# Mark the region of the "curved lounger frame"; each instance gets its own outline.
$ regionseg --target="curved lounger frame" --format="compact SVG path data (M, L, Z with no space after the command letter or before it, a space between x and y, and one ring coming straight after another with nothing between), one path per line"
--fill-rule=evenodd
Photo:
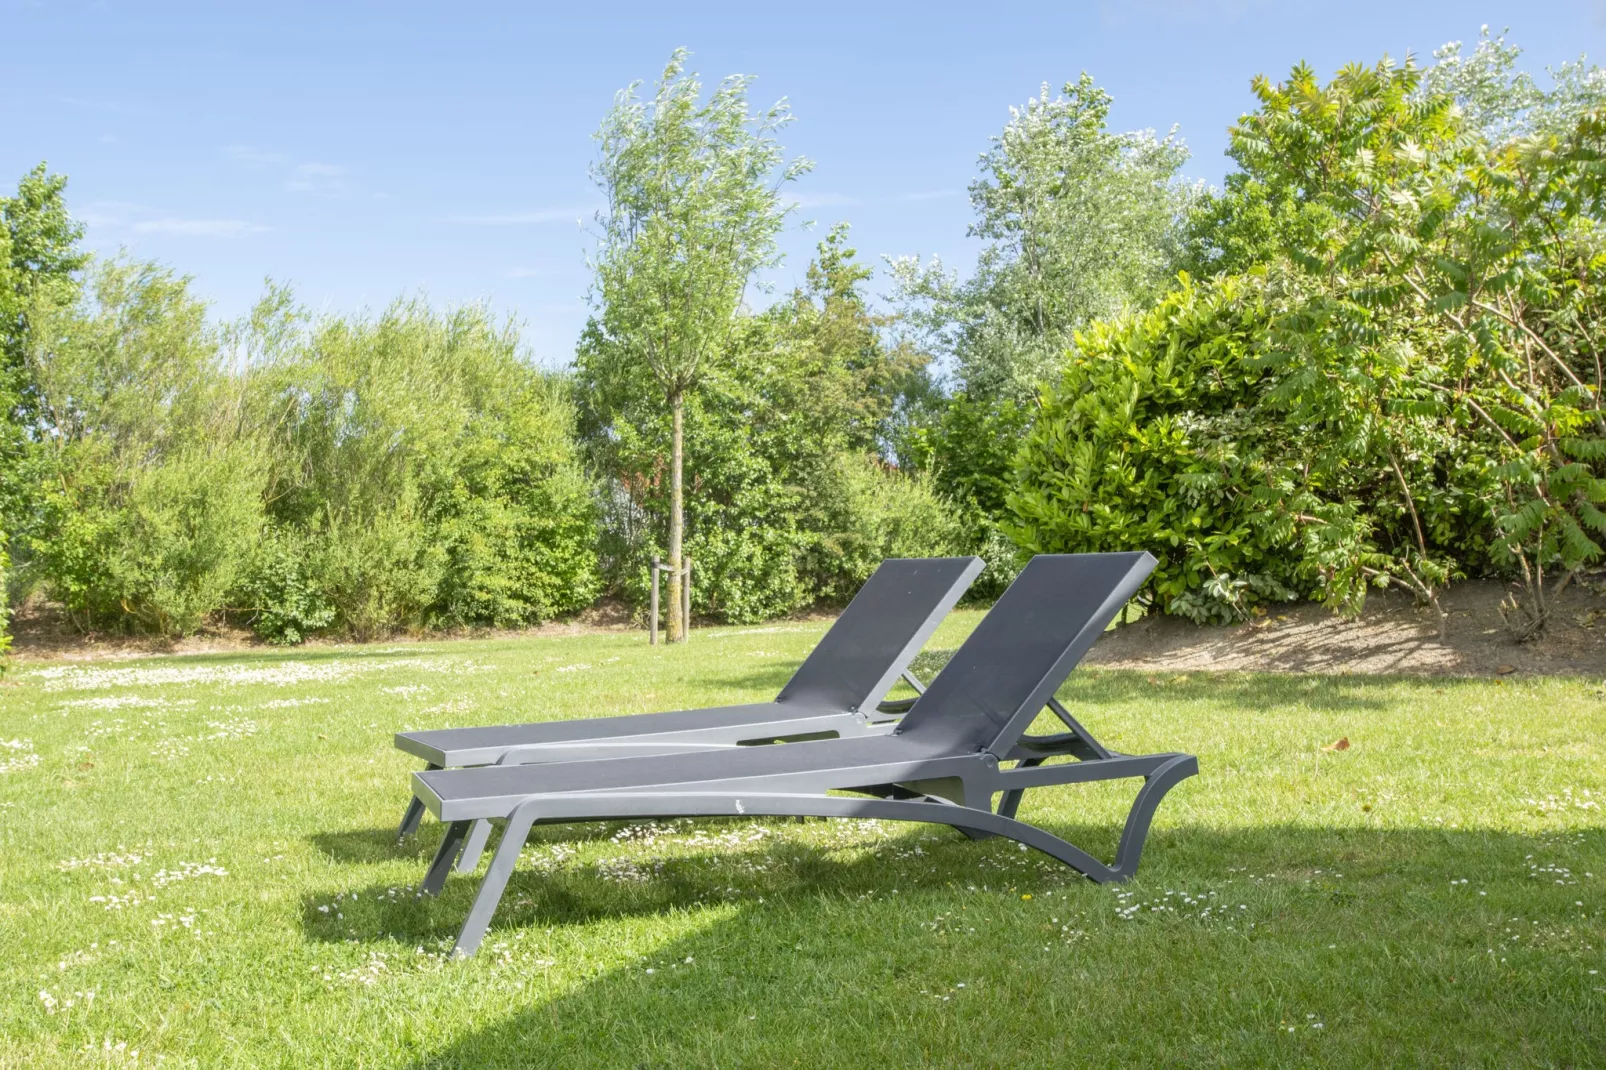
M455 957L473 956L482 941L533 826L581 821L708 817L805 816L921 822L948 825L977 838L1002 836L1043 852L1098 883L1122 882L1135 874L1155 810L1171 788L1199 771L1192 755L1169 755L1145 778L1126 819L1113 864L1105 864L1064 839L1013 818L1014 806L1008 815L959 804L934 795L908 799L844 797L785 793L570 793L531 797L513 811L452 951ZM472 822L451 822L421 889L422 894L439 895ZM1009 791L1017 805L1024 786ZM1044 772L1056 772L1065 767L1050 767Z
M1156 564L1148 553L1042 555L1033 559L901 719L882 736L794 743L701 754L660 738L649 743L658 753L630 758L591 744L548 754L544 768L462 769L414 774L415 798L449 824L420 891L438 895L459 856L471 868L489 832L489 818L505 819L507 826L455 946L456 955L472 955L482 940L532 826L540 823L669 817L814 816L925 822L948 825L973 838L1002 836L1046 853L1098 883L1126 880L1135 873L1156 807L1174 785L1198 772L1196 757L1178 752L1128 756L1103 747L1055 697L1055 692ZM1032 788L1126 778L1144 779L1127 817L1114 862L1107 865L1059 837L1015 818L1023 795ZM1051 736L1029 736L1028 729L1046 707L1066 730ZM504 767L541 759L532 754L508 754ZM1002 792L998 813L991 812L992 798ZM859 797L830 796L832 790L855 792Z

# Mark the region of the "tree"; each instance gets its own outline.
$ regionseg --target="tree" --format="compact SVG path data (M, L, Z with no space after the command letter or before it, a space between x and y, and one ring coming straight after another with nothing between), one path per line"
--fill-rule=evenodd
M236 346L254 355L249 372L249 423L267 461L265 533L234 605L251 613L255 630L272 641L295 642L308 633L332 628L366 637L400 627L461 626L520 627L578 610L597 595L595 502L577 455L567 382L533 368L520 351L516 326L475 305L439 311L417 300L395 302L376 317L310 316L292 304L288 292L275 289L237 331Z
M42 162L21 179L16 196L0 198L0 654L9 643L5 545L18 546L17 533L30 531L38 513L38 450L27 431L33 399L25 364L33 324L42 311L71 305L78 295L78 275L89 259L78 246L83 230L67 213L63 196L67 178L50 174Z
M756 271L777 261L776 239L791 209L781 200L780 187L807 171L810 163L800 157L788 163L775 136L792 118L784 100L763 113L750 113L747 100L750 78L738 75L725 78L705 103L698 75L685 71L686 51L674 52L650 101L638 99L639 82L620 92L596 136L601 150L591 174L608 201L598 218L601 230L592 294L599 333L651 376L671 414L671 498L669 524L670 606L679 605L683 541L684 411L688 395L697 389L710 365L724 359L747 285ZM675 614L670 614L670 641L681 639Z
M51 310L71 306L79 297L79 274L90 259L78 246L83 228L72 220L64 203L65 176L50 174L42 162L21 179L16 196L0 197L0 530L9 530L13 536L29 527L35 455L27 430L34 401L25 363L34 321Z
M910 383L922 380L922 357L908 348L884 343L885 317L870 310L862 287L868 275L847 243L847 228L838 226L821 243L801 288L763 312L737 315L722 359L710 365L685 407L685 450L698 459L686 510L686 548L699 563L693 610L734 623L770 618L821 602L838 604L852 594L882 557L939 555L957 550L951 514L930 492L929 481L912 477L891 464L891 446L901 429L899 407ZM593 324L575 354L579 426L594 468L605 477L604 557L613 587L638 601L644 594L643 565L662 550L669 504L666 464L672 428L658 387L618 345L602 337Z
M222 605L248 557L261 524L262 452L243 432L240 383L229 375L203 303L189 291L189 281L153 264L110 261L93 270L81 302L37 313L27 359L35 431L44 479L37 493L38 517L26 543L31 568L62 603L78 628L135 626L163 634L189 634Z
M1303 64L1282 81L1254 80L1259 106L1232 130L1231 154L1243 168L1192 214L1187 256L1215 277L1145 317L1089 328L1020 459L1019 490L1011 499L1024 545L1066 549L1150 528L1173 547L1155 590L1172 611L1237 615L1259 598L1306 592L1340 607L1358 608L1367 587L1399 585L1438 610L1438 590L1455 575L1495 571L1518 578L1506 617L1520 639L1537 634L1580 567L1606 556L1606 380L1602 373L1606 112L1598 108L1600 73L1580 65L1546 94L1512 71L1513 49L1487 40L1470 60L1430 78L1411 61L1348 66L1324 84ZM1217 338L1252 309L1226 361L1209 367ZM1165 499L1144 507L1149 490Z
M1582 117L1606 104L1606 72L1582 59L1546 69L1554 85L1548 90L1541 89L1531 74L1518 68L1522 49L1507 42L1504 33L1492 36L1485 25L1471 54L1463 54L1463 42L1451 41L1433 52L1436 63L1424 70L1417 96L1424 101L1440 96L1452 99L1462 113L1467 129L1493 147L1521 138L1541 134L1566 135Z
M1045 84L1040 95L1011 110L1011 118L980 159L980 174L969 187L975 217L968 234L986 241L973 276L962 281L939 262L907 257L888 261L906 334L915 345L946 360L954 387L949 400L917 435L914 458L930 466L938 491L955 504L989 565L984 584L1008 584L1015 551L997 530L1016 448L1029 424L1039 384L1052 379L1077 330L1094 320L1147 305L1167 289L1176 258L1177 226L1195 192L1177 176L1189 153L1174 134L1157 138L1152 131L1113 133L1107 127L1112 98L1085 72L1056 98Z
M88 264L89 256L78 247L84 229L68 215L63 196L67 177L50 174L43 162L22 178L15 197L0 197L0 351L6 375L13 376L21 372L29 330L31 306L42 300L55 305L69 304L77 295L77 274Z
M976 218L967 232L986 241L975 274L962 284L936 262L922 266L916 258L898 258L889 264L907 313L934 351L954 359L959 387L979 397L1001 395L1015 401L1027 399L1052 369L1076 330L1090 321L1151 300L1167 286L1172 267L1175 224L1192 191L1175 179L1189 153L1173 133L1157 139L1151 130L1112 134L1106 127L1112 98L1085 73L1051 99L1047 85L1022 108L1011 108L1011 118L980 159L981 174L969 186Z

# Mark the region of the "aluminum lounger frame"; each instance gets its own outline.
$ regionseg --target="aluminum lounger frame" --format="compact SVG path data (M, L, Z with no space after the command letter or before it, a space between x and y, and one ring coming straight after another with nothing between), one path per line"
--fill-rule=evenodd
M908 669L910 663L984 567L979 557L884 560L771 703L527 724L397 733L395 746L426 761L428 770L668 754L800 739L882 734L889 731L911 702L877 705L902 676L919 692L923 685ZM462 871L473 870L491 829L483 821L473 829L457 866ZM416 830L425 806L416 796L408 804L397 832L399 842Z
M1124 755L1105 748L1052 696L1155 565L1147 553L1040 556L1033 559L891 734L787 744L735 752L697 752L659 757L560 762L538 768L484 768L414 773L414 792L448 827L420 891L438 895L474 821L505 817L506 828L453 950L457 955L472 955L481 942L526 839L534 824L615 819L757 815L870 818L947 824L973 837L1004 836L1053 856L1097 882L1120 881L1134 874L1155 809L1171 787L1197 772L1197 759L1185 753ZM1022 794L1032 788L1132 777L1145 780L1130 810L1113 863L1108 865L1055 835L1015 819ZM1060 718L1067 731L1049 736L1028 736L1025 731L1046 706ZM869 798L830 796L829 790L855 791ZM990 802L999 791L1004 797L996 814ZM1052 757L1077 760L1046 766Z

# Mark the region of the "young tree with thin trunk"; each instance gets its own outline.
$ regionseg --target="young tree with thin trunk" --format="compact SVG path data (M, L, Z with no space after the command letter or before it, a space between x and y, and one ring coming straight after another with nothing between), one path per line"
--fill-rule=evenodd
M683 423L685 402L710 366L723 357L746 287L756 271L777 262L776 239L791 209L780 197L780 187L810 169L802 157L788 162L775 134L792 119L785 100L760 114L748 111L749 76L726 77L705 102L699 77L685 70L687 52L674 52L650 101L638 97L639 82L620 92L596 136L601 149L591 175L608 200L597 220L601 228L592 291L598 328L620 355L634 363L661 388L671 418L669 547L670 607L680 605L683 534ZM676 613L670 613L669 641L683 639Z

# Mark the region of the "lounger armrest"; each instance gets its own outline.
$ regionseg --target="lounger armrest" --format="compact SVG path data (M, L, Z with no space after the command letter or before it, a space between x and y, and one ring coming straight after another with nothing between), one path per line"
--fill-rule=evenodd
M1107 757L1122 757L1118 752L1108 752L1101 754L1076 732L1066 732L1047 736L1025 736L1018 740L1004 760L1041 760L1048 757L1067 755L1086 761L1101 760Z

